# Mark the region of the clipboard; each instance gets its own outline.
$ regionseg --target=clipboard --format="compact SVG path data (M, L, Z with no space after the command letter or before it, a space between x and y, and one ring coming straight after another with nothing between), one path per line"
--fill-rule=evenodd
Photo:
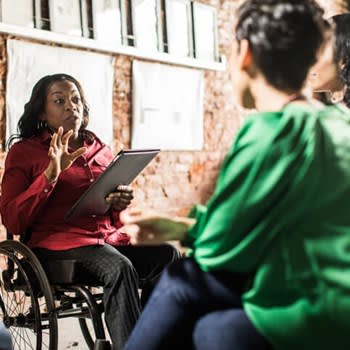
M160 151L160 149L143 149L139 150L123 150L118 153L106 169L91 185L80 197L68 211L65 215L64 220L68 222L78 217L96 215L104 215L110 209L110 205L105 199L109 193L113 192L118 185L129 185Z

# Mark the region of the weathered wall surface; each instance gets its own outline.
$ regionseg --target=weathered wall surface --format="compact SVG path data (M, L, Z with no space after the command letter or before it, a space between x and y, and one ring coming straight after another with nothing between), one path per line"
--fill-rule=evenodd
M239 126L240 117L235 106L230 82L228 78L228 72L205 71L204 124L204 147L201 151L191 152L183 151L179 152L171 151L163 152L157 158L137 180L134 184L135 188L135 205L177 214L186 214L191 206L196 202L204 203L212 192L220 164ZM130 145L130 132L132 107L131 103L132 89L131 72L133 57L118 55L115 59L115 76L113 96L113 126L115 141L114 150L116 151L121 142L127 149ZM217 0L202 2L216 6L218 13L218 26L219 48L220 54L229 55L232 36L233 11L238 1L227 1L221 2ZM3 33L0 37L0 143L4 146L6 125L5 116L5 106L6 76L7 71L6 42L10 36ZM5 152L1 148L0 157L0 177L3 171ZM26 40L21 38L15 38L21 40Z
M204 147L201 151L191 152L162 152L157 158L137 180L134 184L135 190L135 205L180 215L185 215L194 203L204 203L212 193L220 164L241 123L243 116L235 104L231 83L227 68L225 72L205 71L204 122ZM113 126L115 141L114 149L116 152L121 142L126 148L130 146L130 132L132 107L131 102L132 90L131 71L133 58L128 56L116 55L114 90L113 95ZM234 11L240 0L211 0L201 2L216 6L218 15L218 29L219 53L229 58L230 46L233 36L232 30L234 19ZM4 145L5 141L4 137L6 125L5 118L5 100L7 67L6 46L7 39L14 36L0 34L0 144ZM319 0L326 8L329 14L340 12L344 9L345 0L336 1ZM3 147L0 151L0 177L3 171L5 154ZM46 45L52 45L48 41ZM26 39L16 38L20 40Z

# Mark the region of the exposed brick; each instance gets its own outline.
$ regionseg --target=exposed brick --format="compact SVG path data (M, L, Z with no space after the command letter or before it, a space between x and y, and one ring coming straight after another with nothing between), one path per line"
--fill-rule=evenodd
M138 178L133 185L135 189L135 198L133 204L139 207L157 210L167 213L182 215L186 215L193 204L206 202L213 191L215 182L220 165L235 136L237 130L243 122L245 112L236 107L233 88L229 72L230 68L228 63L227 68L224 72L210 71L205 71L204 122L204 147L201 151L191 152L182 151L176 152L162 152ZM130 147L132 102L132 64L133 58L121 55L114 55L114 64L115 70L113 92L113 133L115 138L113 149L116 153L123 143L125 148ZM204 0L199 2L213 5L217 8L218 20L218 39L219 53L229 58L233 36L234 11L238 4L239 0ZM5 100L7 63L6 40L10 37L5 34L0 34L0 145L4 145L6 120L5 111ZM3 171L5 153L0 150L0 177ZM28 41L27 39L16 38L16 39ZM330 3L324 0L319 0L325 3ZM46 45L55 45L50 42ZM4 229L0 229L2 235Z

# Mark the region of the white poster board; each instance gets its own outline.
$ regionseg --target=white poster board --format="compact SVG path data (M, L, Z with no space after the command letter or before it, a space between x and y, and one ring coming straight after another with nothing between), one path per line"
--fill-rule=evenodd
M108 144L112 144L113 135L112 116L113 71L113 61L111 56L104 55L85 51L69 49L25 42L17 40L7 40L8 62L8 67L6 97L6 117L7 119L6 138L17 132L17 123L24 110L24 104L29 100L33 86L40 78L48 74L63 73L71 75L80 82L86 95L87 101L90 107L90 120L88 129L96 133L101 140Z
M198 70L144 62L133 60L133 116L132 125L132 148L160 148L164 150L200 150L203 145L203 91L204 83L203 72Z

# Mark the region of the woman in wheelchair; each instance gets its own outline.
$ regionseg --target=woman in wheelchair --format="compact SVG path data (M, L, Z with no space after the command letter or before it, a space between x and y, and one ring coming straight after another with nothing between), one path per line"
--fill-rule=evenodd
M26 243L35 253L45 267L45 261L52 259L70 259L78 261L82 278L87 274L95 279L104 289L103 299L106 323L113 343L113 349L122 349L139 315L141 308L145 303L163 268L168 264L179 257L178 251L172 246L167 244L160 246L131 246L128 234L123 233L119 212L127 207L133 198L132 188L128 186L120 186L105 199L111 204L111 210L105 215L76 218L68 223L64 221L64 215L79 197L104 170L113 158L112 150L93 133L87 130L89 119L89 109L80 83L74 78L66 74L55 74L46 76L39 80L34 87L29 101L24 105L24 112L19 121L18 126L19 133L11 137L9 141L10 148L6 160L2 183L1 210L2 219L6 228L14 234L30 233L26 238ZM138 289L142 289L140 301Z

